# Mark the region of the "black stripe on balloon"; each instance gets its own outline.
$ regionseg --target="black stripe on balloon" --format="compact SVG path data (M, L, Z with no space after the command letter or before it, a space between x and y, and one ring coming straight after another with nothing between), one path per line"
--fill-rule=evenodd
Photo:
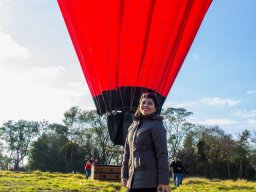
M121 87L116 89L107 91L103 91L102 94L94 97L93 98L97 111L98 115L102 115L106 113L110 114L118 112L130 112L134 113L136 110L139 104L139 100L142 94L142 93L149 92L155 92L159 100L160 106L160 111L166 98L161 95L153 90L143 87ZM133 96L133 99L131 99L131 96Z

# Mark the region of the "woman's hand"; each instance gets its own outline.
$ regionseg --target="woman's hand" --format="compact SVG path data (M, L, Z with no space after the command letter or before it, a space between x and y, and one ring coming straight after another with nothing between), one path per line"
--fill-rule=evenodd
M159 191L164 192L170 192L170 186L169 185L159 184L157 188L157 191L161 192Z
M126 186L127 184L127 178L122 178L121 180L121 184L125 187L128 187Z

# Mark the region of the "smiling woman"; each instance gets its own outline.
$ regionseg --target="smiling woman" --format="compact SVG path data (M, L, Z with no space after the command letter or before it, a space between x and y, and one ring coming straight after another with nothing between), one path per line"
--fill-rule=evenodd
M163 125L162 119L159 115L160 112L159 107L159 103L157 95L154 93L143 93L140 99L138 108L135 114L134 120L131 126L129 127L124 149L121 177L122 184L126 187L128 192L132 192L143 189L148 192L153 191L160 190L164 192L170 192L169 183L168 160L167 144L166 137L166 131Z
M144 117L145 116L146 116L151 114L155 112L156 112L156 108L154 103L152 99L148 98L143 98L143 99L140 104L140 111Z
M151 115L155 113L158 114L160 114L160 106L158 98L156 94L154 93L143 93L139 102L139 105L136 112L135 116L138 116L136 117Z

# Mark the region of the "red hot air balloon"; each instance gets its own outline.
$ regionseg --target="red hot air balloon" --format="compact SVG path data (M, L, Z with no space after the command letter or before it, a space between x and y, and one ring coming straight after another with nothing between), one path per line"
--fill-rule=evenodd
M57 0L81 65L85 77L97 109L98 114L108 113L108 127L112 141L117 144L122 144L133 113L138 105L139 99L142 93L146 91L152 91L156 93L162 106L171 88L185 58L193 41L205 14L210 5L213 0Z

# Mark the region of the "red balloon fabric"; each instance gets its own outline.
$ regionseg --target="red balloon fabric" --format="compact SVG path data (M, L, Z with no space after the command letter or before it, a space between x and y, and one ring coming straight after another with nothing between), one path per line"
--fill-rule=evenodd
M92 95L99 114L103 114L107 112L133 110L137 107L140 94L145 91L153 91L157 93L162 105L172 86L186 56L202 21L212 1L213 0L57 0L81 65L83 72Z

